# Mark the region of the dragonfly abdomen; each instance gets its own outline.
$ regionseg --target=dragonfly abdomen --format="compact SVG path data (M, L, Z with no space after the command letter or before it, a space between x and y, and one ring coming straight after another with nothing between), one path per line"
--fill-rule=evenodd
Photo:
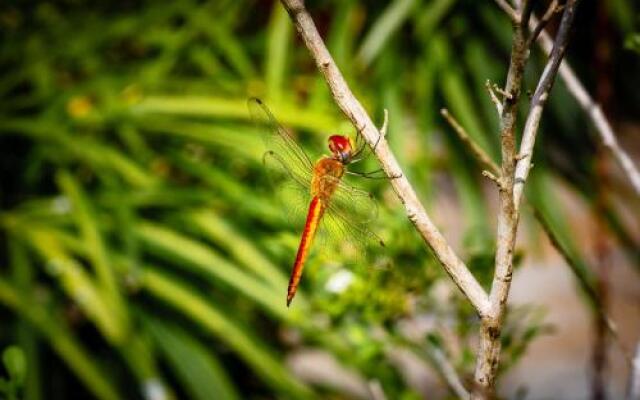
M301 277L305 262L308 256L311 246L327 204L320 196L314 196L310 203L304 229L298 249L295 261L293 267L288 287L287 300L287 306L289 306L296 292Z

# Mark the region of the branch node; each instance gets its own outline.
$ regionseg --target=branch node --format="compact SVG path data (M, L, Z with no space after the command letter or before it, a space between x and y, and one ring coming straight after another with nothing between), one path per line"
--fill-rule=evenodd
M527 153L520 153L522 154L517 154L515 157L515 161L519 161L526 158L526 157L530 155Z
M498 187L501 191L504 187L503 180L495 175L491 172L487 170L482 170L482 175L487 178L494 182Z
M503 89L496 84L494 82L493 86L493 90L505 98L505 99L512 100L514 99L514 95L511 93Z
M499 116L503 115L502 114L503 109L502 104L498 98L495 92L492 87L492 83L491 81L487 79L485 83L485 87L489 94L491 100L494 104L498 113Z

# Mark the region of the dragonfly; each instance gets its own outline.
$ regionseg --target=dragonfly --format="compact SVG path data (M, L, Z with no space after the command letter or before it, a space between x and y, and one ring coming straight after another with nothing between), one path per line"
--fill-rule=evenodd
M253 120L261 127L268 127L267 151L264 155L263 160L268 170L273 171L309 201L304 226L288 284L286 303L288 308L295 295L314 240L319 231L323 231L340 240L348 240L358 248L366 247L372 241L384 246L383 241L369 228L377 213L377 205L371 194L344 182L343 177L348 174L374 179L384 179L388 178L382 169L369 172L358 172L350 170L346 167L362 160L372 153L367 152L368 147L361 134L357 132L355 145L348 136L335 134L328 137L328 149L330 153L313 162L289 132L278 122L269 109L260 99L250 98L248 104ZM372 152L379 142L382 132L373 147Z

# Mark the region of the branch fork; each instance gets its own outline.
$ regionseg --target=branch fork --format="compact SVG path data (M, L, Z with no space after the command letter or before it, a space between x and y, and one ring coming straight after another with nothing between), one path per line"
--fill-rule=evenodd
M489 299L487 294L465 264L458 256L435 225L418 199L417 195L399 165L386 140L381 139L376 147L374 145L380 133L359 101L354 96L324 44L311 17L306 10L302 0L281 0L327 83L338 106L356 127L360 128L364 138L372 148L387 176L393 177L390 183L406 209L407 215L445 270L481 316L487 314L489 307Z
M372 148L387 176L394 177L390 183L406 209L408 217L445 270L476 310L481 320L479 348L472 399L492 398L500 355L500 334L513 272L513 256L523 187L531 167L531 157L542 112L565 51L568 35L578 0L568 0L562 11L562 20L548 61L532 99L519 149L516 145L516 120L524 70L529 54L529 46L535 35L527 35L531 18L533 1L521 0L516 10L505 0L495 0L513 22L514 37L507 81L504 89L487 82L486 87L500 115L502 159L502 165L498 166L476 145L446 109L440 110L443 116L486 167L482 174L498 184L500 196L497 233L496 266L491 291L487 294L464 263L453 250L428 215L385 140L388 116L385 109L385 121L380 129L376 127L362 105L353 94L328 51L311 17L306 10L302 0L281 0L326 81L337 104ZM558 10L554 0L541 21L532 29L543 34L544 26Z

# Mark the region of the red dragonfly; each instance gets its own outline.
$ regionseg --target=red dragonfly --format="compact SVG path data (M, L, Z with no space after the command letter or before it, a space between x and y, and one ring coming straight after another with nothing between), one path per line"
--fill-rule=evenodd
M264 103L256 98L250 98L249 108L255 121L259 124L268 126L271 134L267 142L268 150L263 157L268 169L277 173L308 199L310 198L304 227L289 281L287 296L287 306L289 306L295 295L311 246L318 231L322 230L341 240L345 239L361 248L373 239L383 246L383 241L368 228L377 214L377 206L371 195L367 192L349 185L342 180L345 173L375 179L387 178L381 169L367 173L348 171L346 166L365 159L367 146L359 132L354 147L349 137L341 135L331 135L328 139L330 154L323 156L314 163L288 132L276 120Z

